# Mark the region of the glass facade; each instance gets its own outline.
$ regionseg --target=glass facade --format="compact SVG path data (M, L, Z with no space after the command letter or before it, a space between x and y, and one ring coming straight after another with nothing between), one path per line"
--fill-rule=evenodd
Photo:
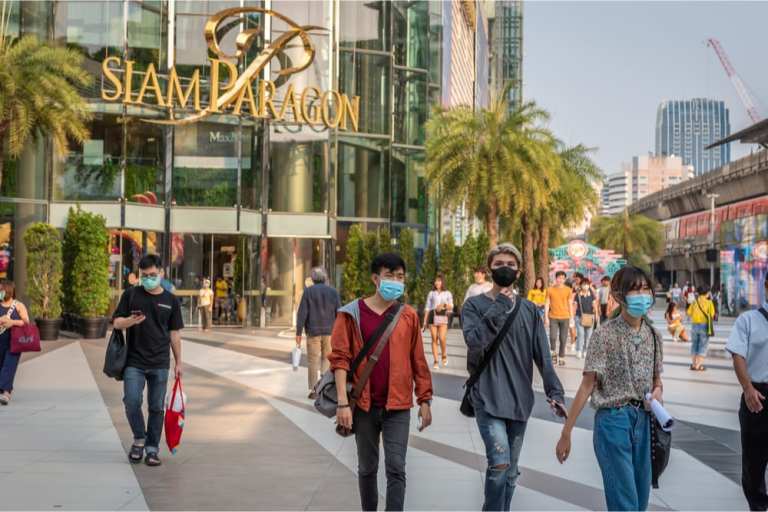
M5 162L0 194L0 274L20 279L21 234L28 223L41 219L61 228L69 207L75 204L104 215L111 233L112 286L116 295L124 289L142 254L158 252L166 263L166 276L182 301L187 323L197 324L197 291L204 277L229 279L234 307L242 301L245 317L233 310L221 316L222 323L291 325L311 266L323 265L335 276L344 260L343 244L350 224L361 223L368 229L410 227L418 232L417 247L423 247L435 222L424 178L424 125L434 102L440 99L442 50L442 2L329 0L319 1L273 0L269 7L303 25L325 26L328 30L310 32L316 55L307 70L285 77L278 71L303 57L301 45L291 45L264 70L262 77L276 83L275 109L291 83L297 91L310 86L361 98L357 131L295 123L293 119L272 122L222 113L193 124L173 126L149 123L145 119L168 119L168 110L157 106L102 100L101 90L111 91L101 69L103 59L114 56L122 62L115 74L125 84L123 61L132 60L133 99L154 68L165 96L172 66L178 74L180 84L185 90L199 71L201 104L206 105L210 97L211 57L202 30L210 15L228 7L264 7L261 1L118 0L109 2L50 1L32 2L12 1L11 34L33 33L84 54L83 67L95 77L92 87L82 91L93 113L89 137L80 144L72 142L66 154L56 154L49 140L32 142L19 159ZM289 29L284 22L273 17L268 25L262 13L246 13L237 23L241 29L265 28L236 65L241 73L265 46ZM226 53L233 53L237 28L224 35L219 44ZM222 85L230 79L228 66L220 65ZM150 87L143 103L156 102ZM176 107L176 114L189 113L188 107Z

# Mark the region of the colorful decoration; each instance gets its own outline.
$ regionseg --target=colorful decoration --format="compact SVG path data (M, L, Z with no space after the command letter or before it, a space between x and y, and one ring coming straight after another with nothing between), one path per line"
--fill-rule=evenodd
M570 277L573 273L579 272L597 283L605 275L611 277L628 262L621 255L609 250L604 250L580 240L574 240L566 244L549 250L551 262L549 276L550 280L554 281L554 274L559 271L564 271Z

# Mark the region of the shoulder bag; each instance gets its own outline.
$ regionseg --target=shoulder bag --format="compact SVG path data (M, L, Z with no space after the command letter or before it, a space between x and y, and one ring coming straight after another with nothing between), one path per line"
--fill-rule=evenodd
M656 489L660 488L658 482L659 478L666 468L668 464L671 452L671 432L664 430L652 413L649 413L651 416L650 428L651 440L652 487ZM653 367L653 375L656 376L657 368L657 338L655 330L649 325L652 333L654 350Z
M10 352L14 354L20 354L26 352L41 352L41 346L39 332L37 326L30 322L20 326L13 326L10 330L11 337ZM16 308L16 301L14 301L8 313L8 317L11 317Z
M584 308L582 304L582 296L579 294L577 294L578 304L581 315L581 326L585 328L590 328L594 327L594 323L595 317L594 313L584 313ZM594 302L594 297L590 291L589 300Z
M369 358L361 376L353 386L349 377L346 387L350 407L354 407L354 402L360 395L383 349L386 345L399 319L403 308L402 304L399 304L389 312L384 320L365 343L351 364L348 376L354 376L360 364L372 349L377 340L381 339L381 341ZM335 374L334 370L327 370L315 386L314 390L317 396L314 406L320 413L329 418L335 417L337 412L338 400L336 385Z
M113 328L112 332L108 341L105 356L103 371L105 375L118 381L122 381L124 372L127 362L128 348L125 334L122 330ZM134 287L125 292L130 294L128 298L130 312L132 309L132 300L135 294L135 287Z
M464 386L465 392L460 407L460 412L467 417L475 417L474 407L472 405L470 395L472 388L476 383L485 369L489 366L490 361L497 352L502 342L516 317L520 307L521 299L518 297L512 310L508 315L506 320L502 327L489 347L484 354L480 365L475 372L471 374Z

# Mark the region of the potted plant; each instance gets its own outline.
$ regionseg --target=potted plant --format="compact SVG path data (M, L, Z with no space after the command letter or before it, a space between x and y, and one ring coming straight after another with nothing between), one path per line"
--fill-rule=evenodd
M23 236L27 251L27 264L29 307L39 329L41 340L54 340L58 339L61 323L62 265L62 242L57 229L45 223L34 223L29 226Z
M109 275L109 255L108 251L109 237L104 216L84 211L79 207L70 209L65 232L65 252L68 262L64 281L71 296L70 306L77 317L78 331L86 338L105 337L108 320L106 316L110 300Z

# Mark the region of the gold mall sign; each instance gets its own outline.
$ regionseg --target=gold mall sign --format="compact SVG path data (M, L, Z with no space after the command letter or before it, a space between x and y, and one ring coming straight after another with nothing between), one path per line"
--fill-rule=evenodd
M134 61L123 61L118 57L108 57L102 63L102 71L105 79L112 87L106 90L102 84L101 98L107 101L121 101L126 104L153 105L144 101L154 97L154 106L168 108L170 120L144 119L148 122L169 125L182 125L195 123L215 113L230 113L236 115L249 113L252 117L345 129L358 130L360 107L360 96L351 97L333 90L322 91L312 86L297 91L290 81L280 102L276 96L276 86L273 81L261 79L262 71L273 58L285 50L289 42L297 38L301 41L303 50L302 60L296 65L281 69L277 76L287 76L303 71L312 64L316 52L307 32L325 28L308 25L300 26L288 17L271 10L252 7L239 7L223 10L213 15L205 25L204 34L208 47L219 59L210 58L209 101L205 109L201 105L201 82L199 68L194 71L186 87L182 85L175 67L171 68L164 89L154 65L150 63L140 84L134 81ZM238 23L230 23L220 28L224 20L247 13L260 13L282 20L290 27L263 49L241 74L231 60L243 57L261 32L260 28L244 30L236 36L236 54L227 56L220 48L219 39ZM192 114L176 118L176 106L186 110L191 103ZM227 69L228 79L224 84L220 79L222 66Z

